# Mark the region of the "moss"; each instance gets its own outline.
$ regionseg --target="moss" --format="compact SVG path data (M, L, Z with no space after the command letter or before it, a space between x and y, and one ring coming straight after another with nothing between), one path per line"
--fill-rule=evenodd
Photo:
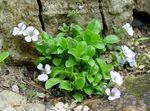
M148 93L150 90L150 75L141 75L143 76L139 76L135 77L136 76L128 78L125 80L125 88L127 93L137 97L140 98L144 96L144 94Z

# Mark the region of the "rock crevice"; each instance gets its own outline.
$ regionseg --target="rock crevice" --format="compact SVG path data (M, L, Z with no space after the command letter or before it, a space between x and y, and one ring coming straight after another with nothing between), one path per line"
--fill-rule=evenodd
M39 9L39 15L38 13L40 23L41 23L42 30L45 31L46 31L45 25L42 14L43 10L43 8L41 0L37 0L37 2Z
M99 10L101 15L103 28L102 33L102 34L106 34L105 33L108 29L105 18L103 11L102 4L101 5L102 1L103 0L98 0L99 6Z

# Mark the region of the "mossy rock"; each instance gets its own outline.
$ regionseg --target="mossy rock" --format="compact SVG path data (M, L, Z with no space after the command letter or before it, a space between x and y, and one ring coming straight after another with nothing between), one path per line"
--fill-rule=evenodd
M137 97L138 98L143 98L144 94L148 94L146 93L150 92L150 75L143 75L139 76L134 76L126 78L125 83L125 89L127 93Z

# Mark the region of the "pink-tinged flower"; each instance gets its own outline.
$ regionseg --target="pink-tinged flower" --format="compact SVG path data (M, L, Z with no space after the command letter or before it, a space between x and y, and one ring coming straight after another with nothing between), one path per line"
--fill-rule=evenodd
M42 74L39 75L38 78L39 81L43 81L44 82L48 80L48 74L52 73L51 72L51 68L49 64L46 64L44 68L43 65L44 64L40 64L37 66L37 70L38 69L42 71Z
M110 74L113 82L114 82L120 86L121 86L123 82L123 78L119 73L115 71L111 71Z
M38 40L39 32L39 31L32 26L30 26L25 29L27 30L24 30L23 35L25 36L25 40L26 42L37 41Z
M123 27L127 32L130 36L133 36L134 32L132 26L128 23L126 23Z
M126 46L125 45L121 47L125 57L125 59L129 64L131 67L136 66L137 66L137 64L135 58L136 54Z
M21 23L18 24L18 27L14 27L13 32L14 37L15 36L18 35L22 35L25 29L26 29L26 25L25 24L21 22Z
M113 88L111 91L108 87L105 91L105 93L109 96L108 99L110 100L114 100L120 98L121 93L120 92L117 88Z

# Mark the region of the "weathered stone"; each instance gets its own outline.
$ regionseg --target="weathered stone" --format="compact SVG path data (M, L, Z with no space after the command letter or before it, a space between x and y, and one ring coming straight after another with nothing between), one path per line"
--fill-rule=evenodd
M132 19L132 10L134 5L132 4L134 3L133 0L101 0L100 6L101 4L102 11L104 18L106 26L108 29L109 30L112 26L116 25L114 26L122 26L126 23L128 22L131 23Z
M25 111L45 111L46 109L45 110L45 105L41 104L28 104L24 107L25 109Z
M18 106L26 104L26 100L25 97L24 97L20 95L10 91L5 90L1 92L0 93L0 101L3 100L3 102L9 103L7 104L13 106ZM2 104L1 102L0 104Z
M102 20L99 8L99 4L98 0L89 0L85 1L83 9L80 10L79 8L80 0L53 0L49 1L45 0L41 0L43 5L43 17L45 24L45 25L47 32L50 32L54 34L57 32L57 28L65 22L66 23L70 23L72 20L68 17L67 16L68 12L72 10L76 10L82 15L78 17L77 16L76 20L79 24L83 25L88 24L86 23L94 18L95 18L99 19L102 24Z
M150 5L148 4L150 4L150 0L134 0L135 2L135 8L139 11L148 12L146 13L150 14L150 10L148 9L150 9Z
M128 77L126 78L124 86L125 88L125 92L126 92L131 95L133 95L139 98L142 97L144 97L144 94L148 94L146 93L150 92L150 85L149 87L150 83L150 75L141 75L143 76L139 76L135 77L136 76Z
M23 37L19 36L20 37L13 37L12 32L14 27L18 25L17 24L21 22L25 22L27 26L29 24L34 26L38 29L40 30L41 28L40 22L38 16L38 6L36 2L36 0L10 0L12 1L4 0L0 0L0 42L2 42L3 43L2 48L3 46L3 50L7 50L11 53L10 58L11 63L16 63L16 64L29 62L33 60L35 57L35 52L31 46L31 43L27 43L25 42ZM1 50L1 45L0 48ZM9 63L10 65L10 62Z

